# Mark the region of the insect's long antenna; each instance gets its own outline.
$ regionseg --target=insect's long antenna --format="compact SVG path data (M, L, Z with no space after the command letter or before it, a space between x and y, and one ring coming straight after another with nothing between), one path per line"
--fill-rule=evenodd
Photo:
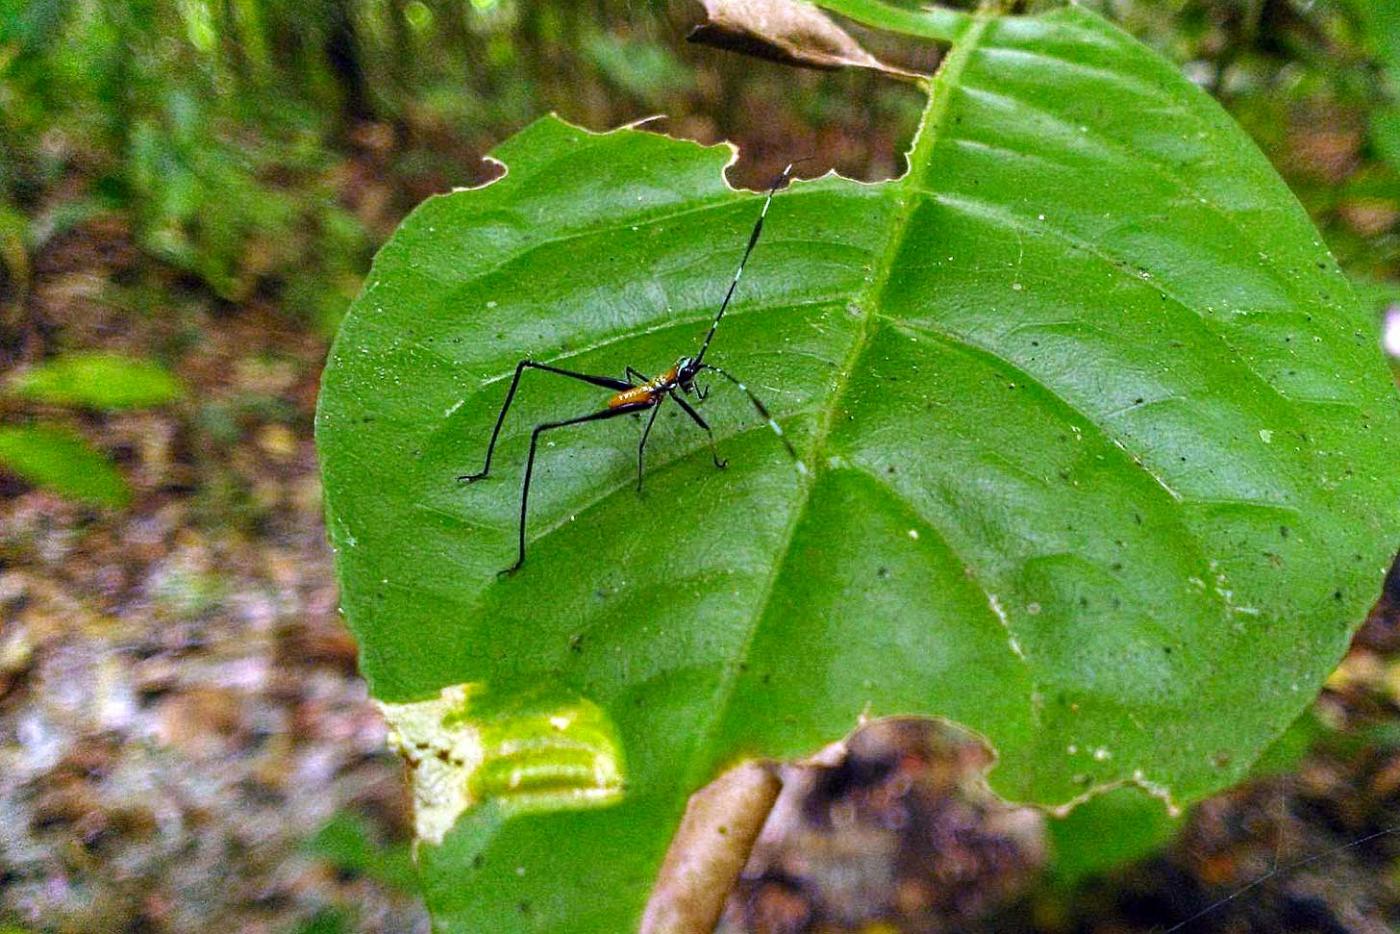
M733 375L718 367L706 364L703 369L714 372L735 385L746 395L760 416L764 418L770 428L779 438L792 458L799 473L806 475L809 470L786 435L764 404L743 382Z
M761 234L765 218L774 195L789 178L794 166L808 159L801 159L788 164L780 175L773 183L769 190L762 209L753 229L742 257L716 316L695 358L695 363L701 363L721 320L725 314L738 285L746 264Z

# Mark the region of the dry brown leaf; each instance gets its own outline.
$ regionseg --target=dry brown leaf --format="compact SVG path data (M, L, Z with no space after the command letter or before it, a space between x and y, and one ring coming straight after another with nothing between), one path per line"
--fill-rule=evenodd
M699 0L706 11L706 21L696 26L686 38L690 41L788 64L825 70L853 67L867 69L905 80L919 80L924 76L883 63L860 46L854 38L822 11L800 0Z
M660 875L647 906L641 928L643 934L688 934L712 931L719 920L726 896L738 878L782 785L770 765L749 761L736 766L693 795L663 863Z

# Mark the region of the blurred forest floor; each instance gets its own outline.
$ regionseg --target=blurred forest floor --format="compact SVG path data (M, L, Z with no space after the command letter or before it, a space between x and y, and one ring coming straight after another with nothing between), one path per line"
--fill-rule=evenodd
M792 155L817 154L807 175L833 167L862 179L894 176L921 105L918 93L868 75L818 75L681 46L670 14L635 23L631 5L600 2L550 20L551 3L521 4L513 45L488 29L468 37L490 68L470 80L476 104L443 103L452 73L432 85L367 67L363 80L395 89L390 102L343 100L343 120L315 137L314 158L210 167L188 155L275 136L276 128L209 112L218 145L180 139L178 87L129 121L170 131L153 143L118 126L96 141L58 117L0 54L0 109L27 93L36 117L8 127L2 208L26 226L9 240L0 222L0 367L15 371L78 349L161 360L186 387L182 399L153 409L101 413L0 399L0 421L59 419L111 457L134 491L126 509L83 506L0 471L0 930L119 931L428 931L408 860L409 814L402 773L356 672L356 646L339 618L311 431L318 379L335 320L376 245L423 196L491 176L479 155L533 115L552 109L597 130L663 110L672 117L648 128L742 147L731 181L759 187ZM1384 932L1400 926L1400 835L1382 832L1400 826L1400 580L1380 603L1286 757L1249 784L1196 807L1169 848L1070 890L1065 879L1034 885L1037 859L976 835L981 805L950 808L949 790L972 759L937 734L899 724L871 732L848 767L815 780L777 843L754 862L728 907L724 930L1163 931L1272 869L1327 854L1242 894L1184 930ZM1379 317L1400 266L1400 172L1386 161L1378 57L1363 35L1298 13L1291 3L1180 2L1116 4L1119 17L1218 91L1299 193ZM244 182L271 219L263 228L210 218L247 213ZM202 195L163 189L184 158ZM439 5L390 4L409 20ZM155 146L149 171L132 168Z

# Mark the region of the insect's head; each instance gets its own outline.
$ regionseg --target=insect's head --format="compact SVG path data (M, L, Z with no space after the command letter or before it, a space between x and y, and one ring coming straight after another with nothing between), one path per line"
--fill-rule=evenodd
M676 367L676 382L680 389L688 395L696 391L694 381L699 372L704 369L704 365L696 358L686 357L679 360Z

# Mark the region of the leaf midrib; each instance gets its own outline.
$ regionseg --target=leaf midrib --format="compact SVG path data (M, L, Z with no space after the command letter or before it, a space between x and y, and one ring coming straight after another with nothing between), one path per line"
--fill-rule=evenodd
M699 729L678 793L681 806L690 793L714 777L708 773L716 757L711 752L714 737L728 713L738 681L738 675L769 606L799 526L807 510L826 457L826 445L851 378L871 338L878 316L875 310L888 283L918 202L917 193L923 187L932 161L931 154L950 110L951 86L955 85L992 20L978 15L946 57L930 85L929 102L908 159L908 172L889 186L900 200L885 248L878 261L871 282L855 305L860 311L859 328L831 390L807 457L811 471L803 480L788 523L781 536L782 550L776 554L739 646L726 665L717 686L707 722Z

